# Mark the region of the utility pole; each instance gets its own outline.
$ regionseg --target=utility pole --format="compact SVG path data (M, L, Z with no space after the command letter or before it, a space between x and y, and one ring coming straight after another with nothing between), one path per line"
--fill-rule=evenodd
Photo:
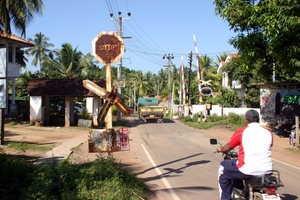
M193 55L192 51L190 52L188 52L188 59L189 67L188 82L188 86L187 95L188 101L188 105L191 106L191 73L192 69L191 71L192 63L192 55Z
M167 59L168 61L168 65L165 67L168 67L168 101L170 98L170 67L174 65L170 63L172 63L172 61L170 60L174 59L174 58L173 54L170 54L166 55L166 53L163 57L163 59Z
M127 13L128 17L129 18L122 18L121 16L121 12L119 11L118 13L119 17L115 18L113 18L113 14L111 13L110 12L110 16L112 20L116 20L118 24L118 36L123 39L130 38L132 37L123 37L122 30L122 24L123 20L125 20L130 19L131 13L129 12ZM117 77L118 81L117 82L121 81L122 76L121 74L122 60L122 56L119 60L118 68L117 73ZM121 120L121 113L118 109L117 111L117 121L120 122ZM121 87L118 83L118 96L121 100Z
M170 95L171 91L170 93L171 89L170 90L171 86L171 80L170 67L173 66L176 66L174 65L173 65L172 60L173 58L174 60L174 58L173 54L170 54L166 55L166 53L163 57L163 59L168 59L168 65L166 67L168 67L168 107L170 111L171 109L171 113L170 113L172 116L173 112L173 102L170 102L171 93ZM173 98L171 98L172 99L171 101L173 101ZM163 66L165 67L165 65ZM173 81L174 83L174 80Z

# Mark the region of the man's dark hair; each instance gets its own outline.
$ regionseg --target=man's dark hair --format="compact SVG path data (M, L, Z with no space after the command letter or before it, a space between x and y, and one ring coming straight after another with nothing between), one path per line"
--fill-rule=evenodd
M259 122L259 113L255 110L251 110L253 109L249 110L245 113L245 117L248 121L250 123L255 122Z

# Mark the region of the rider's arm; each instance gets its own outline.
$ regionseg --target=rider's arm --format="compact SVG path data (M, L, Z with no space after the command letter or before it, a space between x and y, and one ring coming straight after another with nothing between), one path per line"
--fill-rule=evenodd
M228 142L226 145L218 147L217 150L219 152L225 153L226 152L230 151L232 149L229 145Z

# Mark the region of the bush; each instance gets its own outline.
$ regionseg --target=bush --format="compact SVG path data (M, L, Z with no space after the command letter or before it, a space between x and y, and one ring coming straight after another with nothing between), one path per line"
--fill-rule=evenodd
M218 116L218 115L214 113L215 114L207 116L207 122L215 122L223 120L225 118L222 116Z
M246 124L245 118L244 115L240 115L233 113L229 113L227 118L226 119L224 123L224 125L231 126L231 128L235 130L236 129L242 126L245 126Z
M42 165L35 165L30 162L25 162L18 158L12 158L8 155L0 154L0 182L1 186L0 191L0 199L35 199L46 200L51 199L78 200L83 199L87 200L98 199L114 199L125 200L130 199L134 200L145 199L149 199L150 193L149 189L145 183L133 173L128 170L123 166L112 158L107 159L100 157L95 162L75 165L66 160L59 163L55 161L49 162Z

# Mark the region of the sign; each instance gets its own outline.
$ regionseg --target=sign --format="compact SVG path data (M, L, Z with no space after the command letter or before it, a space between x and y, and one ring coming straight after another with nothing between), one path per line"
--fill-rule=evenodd
M299 106L300 102L300 95L296 94L286 94L284 95L283 96L283 103L290 104L298 104Z
M94 56L101 62L106 64L115 62L119 59L120 59L124 52L124 43L121 37L120 37L114 32L108 32L104 31L97 35L92 42L92 51Z
M117 150L122 150L120 151L128 150L130 149L129 140L129 132L128 128L124 127L123 128L119 128L118 130L117 139Z
M119 87L124 88L126 86L126 82L125 79L121 80L119 80L115 79L114 81L113 79L113 85L115 85L118 89Z
M209 87L205 87L201 88L201 91L200 91L203 96L210 96L212 93L212 89Z
M128 150L130 149L129 140L129 129L125 127L116 130L114 129L95 129L89 130L88 141L89 152L91 153L100 152L108 152L123 151Z
M88 141L89 145L89 152L111 152L114 150L113 147L113 141L115 137L115 133L114 129L95 129L89 131Z
M105 90L105 89L101 87L89 80L83 80L83 86L103 99L106 99L110 97L114 97L113 103L112 101L111 103L115 105L124 115L129 116L130 114L130 112L128 106L124 104L120 98L116 96L116 97L110 93L115 92L113 91L109 92ZM106 116L106 113L105 114Z

